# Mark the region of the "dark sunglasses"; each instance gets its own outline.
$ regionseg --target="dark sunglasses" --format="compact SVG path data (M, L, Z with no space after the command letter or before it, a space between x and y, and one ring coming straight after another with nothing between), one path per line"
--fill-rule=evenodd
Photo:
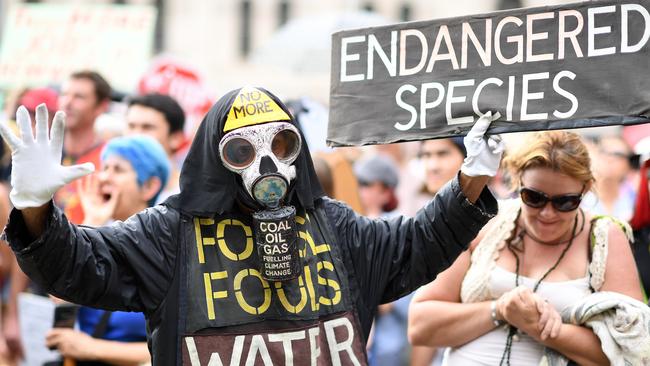
M542 208L550 201L555 210L562 212L569 212L578 208L583 197L583 193L577 193L561 195L550 197L547 194L528 188L523 187L519 191L522 201L527 205L533 208Z

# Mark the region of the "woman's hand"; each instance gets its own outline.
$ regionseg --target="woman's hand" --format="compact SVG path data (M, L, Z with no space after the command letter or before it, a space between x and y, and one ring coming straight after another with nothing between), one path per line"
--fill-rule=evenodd
M502 295L497 301L497 319L505 321L527 334L536 340L541 342L549 338L556 338L559 334L562 323L561 316L554 307L527 287L520 286Z
M94 354L95 344L96 340L85 333L71 329L65 328L53 328L46 336L46 346L57 349L62 356L78 360L92 360L96 359Z
M24 354L20 334L20 330L17 316L5 316L3 320L3 325L2 330L4 339L3 340L7 347L11 359L17 359L19 360L24 358ZM0 344L0 349L2 346Z
M146 342L124 342L107 340L94 338L85 333L71 329L65 328L53 328L46 336L46 345L49 347L55 347L63 357L80 361L100 361L103 363L113 365L138 365L151 362L150 356Z
M549 338L554 338L558 337L562 323L563 323L559 312L550 304L539 296L535 295L534 297L537 304L537 309L540 314L540 320L539 318L538 328L540 331L540 339L538 340L544 341Z
M497 301L497 318L503 320L522 331L534 337L539 335L538 327L540 316L534 294L528 287L520 286L503 294Z

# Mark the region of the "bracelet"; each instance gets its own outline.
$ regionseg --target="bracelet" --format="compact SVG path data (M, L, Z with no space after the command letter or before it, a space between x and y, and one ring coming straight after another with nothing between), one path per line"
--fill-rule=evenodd
M497 327L498 327L505 323L504 322L500 320L497 319L496 302L496 300L492 300L490 305L491 317L493 324Z

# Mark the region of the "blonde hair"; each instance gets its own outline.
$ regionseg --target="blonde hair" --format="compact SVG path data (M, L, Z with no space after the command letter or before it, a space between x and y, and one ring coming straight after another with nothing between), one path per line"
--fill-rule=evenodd
M548 168L564 174L582 182L587 185L595 180L591 170L591 160L586 146L578 135L572 132L562 131L544 131L531 134L519 148L504 158L503 165L512 178L513 189L519 188L521 174L528 169L535 168Z

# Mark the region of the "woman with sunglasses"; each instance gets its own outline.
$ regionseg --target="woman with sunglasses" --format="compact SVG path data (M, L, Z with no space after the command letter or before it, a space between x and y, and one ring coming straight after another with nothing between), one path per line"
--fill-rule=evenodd
M478 236L469 250L459 256L452 266L415 294L409 316L409 338L414 345L449 346L447 365L539 365L546 347L580 364L610 364L601 349L600 339L589 328L562 322L559 312L585 298L595 291L613 291L641 300L642 296L634 263L628 238L614 220L594 217L580 208L581 199L594 183L589 156L585 146L576 134L562 131L533 133L520 149L505 159L504 163L518 187L519 199L504 202L498 214Z

